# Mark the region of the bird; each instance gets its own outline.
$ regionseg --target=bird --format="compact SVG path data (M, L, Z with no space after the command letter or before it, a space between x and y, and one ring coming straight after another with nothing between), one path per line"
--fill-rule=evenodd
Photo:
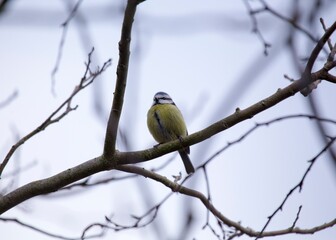
M178 139L181 141L183 136L184 137L188 135L187 128L182 114L172 99L167 93L163 92L157 92L154 96L152 105L148 111L147 116L147 124L149 131L155 140L160 144L168 142L174 140ZM187 174L191 174L195 172L194 167L189 157L190 151L190 147L185 147L178 150L178 152L182 159Z

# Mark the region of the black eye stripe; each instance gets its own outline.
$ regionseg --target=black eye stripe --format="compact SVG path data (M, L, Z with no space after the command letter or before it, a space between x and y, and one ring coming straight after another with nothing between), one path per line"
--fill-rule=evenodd
M173 100L171 98L167 97L161 97L158 99L167 100Z
M156 101L163 100L173 100L169 97L154 97L155 102Z

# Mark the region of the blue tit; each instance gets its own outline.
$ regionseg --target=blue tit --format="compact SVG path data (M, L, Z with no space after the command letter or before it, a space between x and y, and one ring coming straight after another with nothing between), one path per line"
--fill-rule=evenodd
M175 104L172 99L167 93L163 92L159 92L155 94L153 99L153 103L147 114L147 125L150 132L154 138L159 144L171 141L172 140L180 139L188 135L186 125L183 117L180 111ZM182 159L187 173L189 174L194 172L195 170L192 164L188 155L190 152L190 147L185 147L178 151Z

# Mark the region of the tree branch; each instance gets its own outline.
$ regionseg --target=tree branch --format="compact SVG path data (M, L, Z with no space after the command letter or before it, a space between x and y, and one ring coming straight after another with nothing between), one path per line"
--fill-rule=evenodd
M89 176L96 173L107 169L102 160L102 157L97 157L79 165L73 168L68 169L55 175L51 177L31 182L5 195L0 198L0 214L1 214L26 200L39 195L50 193L56 191L65 186L69 184Z
M260 232L256 231L249 227L244 227L238 222L236 222L224 216L211 202L204 194L200 192L190 188L185 187L175 182L170 181L169 179L154 172L146 170L146 169L134 166L129 166L126 165L122 166L118 166L116 169L126 172L137 174L156 181L161 183L172 190L174 192L178 192L185 195L199 199L206 208L218 219L228 226L237 229L239 235L245 234L251 237L261 237L276 236L296 233L305 234L312 234L314 233L336 225L336 219L331 220L331 221L312 228L302 229L297 227L293 228L292 226L286 229L264 232ZM186 180L190 178L190 176L185 179Z
M57 239L68 240L81 240L85 238L80 237L74 238L67 237L57 234L52 233L42 229L38 227L36 227L30 224L28 224L19 220L20 219L12 218L6 218L0 217L0 221L7 222L14 222L22 226L49 237L52 237ZM87 239L96 238L100 236L98 235L89 235L91 236L86 236L85 239Z
M123 102L127 79L128 68L129 62L130 52L131 32L137 5L143 1L136 0L128 0L125 12L124 17L121 33L121 38L119 42L119 61L117 67L117 77L112 106L107 126L105 138L104 151L104 156L110 159L115 151L115 147L118 127L123 105Z

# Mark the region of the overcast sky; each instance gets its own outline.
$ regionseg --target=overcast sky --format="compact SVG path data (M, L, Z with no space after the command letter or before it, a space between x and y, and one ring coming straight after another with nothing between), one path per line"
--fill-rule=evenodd
M118 149L122 151L147 149L155 144L146 127L146 115L155 93L161 90L169 93L184 115L190 133L198 131L234 112L237 107L244 109L291 83L284 77L284 73L297 80L299 75L286 43L290 28L288 24L267 13L258 14L258 26L266 41L272 45L265 57L263 45L257 35L252 33L252 23L243 1L195 0L148 1L138 7L134 23L128 81L120 126L121 132L127 136L127 143L118 140ZM39 125L69 96L83 75L88 52L94 47L94 66L101 65L111 57L113 65L92 85L77 96L71 104L79 106L77 110L25 143L13 157L5 171L0 187L12 189L32 181L48 177L102 154L106 123L113 95L124 1L83 1L76 17L70 22L54 83L51 77L56 61L63 29L61 25L67 18L72 5L61 1L12 1L0 19L0 70L0 103L14 92L18 95L9 105L0 109L0 155L2 159L14 143ZM267 127L260 127L243 141L223 152L208 165L209 180L213 203L226 217L260 231L268 217L280 204L290 189L300 181L311 159L325 146L317 132L315 122L304 118L296 118L277 122ZM88 190L76 189L73 194L64 192L34 198L5 213L2 217L14 217L45 230L68 237L79 237L85 227L94 222L104 222L105 215L113 218L116 222L127 225L134 220L130 215L141 215L164 198L171 190L151 180L141 177L97 186ZM291 226L301 204L302 208L297 226L306 229L335 219L336 209L335 167L327 154L323 154L316 162L306 179L301 193L295 192L269 226L268 230L283 229ZM175 239L183 229L186 208L191 208L196 220L186 239L217 239L209 229L201 229L206 222L206 210L199 201L176 193L160 209L154 223L143 229L118 232L109 231L102 239L158 239L158 231L166 239ZM191 147L191 158L196 168L229 142L235 141L258 123L293 114L311 114L307 98L297 94L266 111L219 134L206 141ZM313 95L323 118L335 119L336 86L323 81ZM321 7L311 28L305 22L311 5L302 4L302 25L316 37L323 35L319 20L322 16L328 25L334 22L335 3ZM0 222L0 231L5 240L26 239L43 240L49 237L12 223ZM183 165L176 154L172 153L141 165L148 169L160 166L169 159L174 159L159 173L171 179L180 172L185 176ZM297 32L295 42L302 65L314 45L304 34ZM329 239L336 234L335 227L310 236L284 236L275 239ZM185 184L207 194L204 174L200 170ZM272 1L271 6L286 16L291 16L292 1ZM126 175L120 172L113 171L95 175L94 179ZM27 169L13 179L11 173L19 166ZM328 124L329 136L335 136L336 127ZM210 223L220 232L213 216ZM322 58L316 69L324 63Z

